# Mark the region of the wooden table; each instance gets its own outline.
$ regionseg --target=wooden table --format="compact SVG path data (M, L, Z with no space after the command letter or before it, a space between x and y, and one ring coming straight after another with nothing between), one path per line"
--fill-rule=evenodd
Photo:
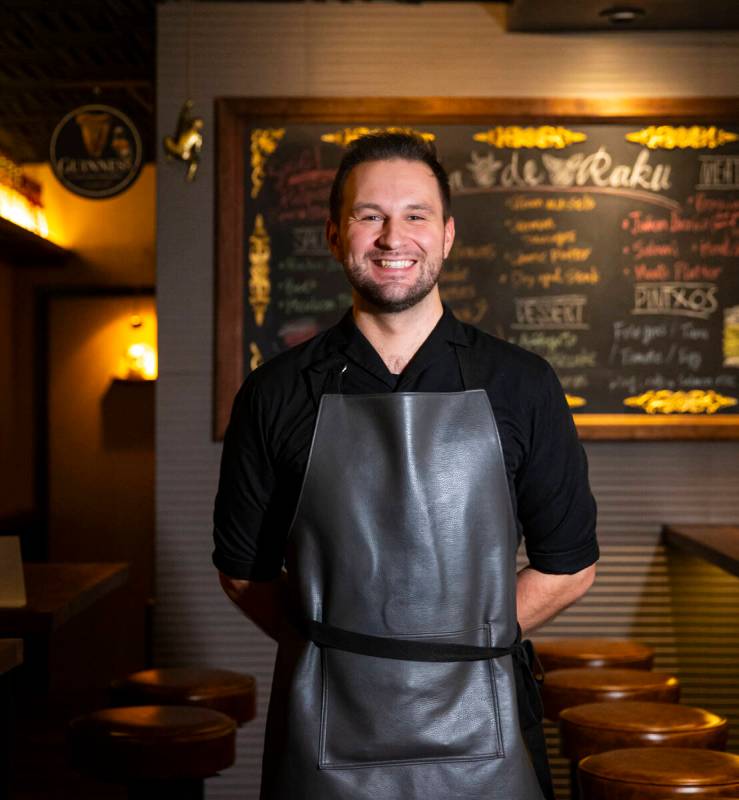
M24 568L27 603L24 607L0 608L0 637L22 637L24 645L24 664L19 674L18 689L28 704L43 707L54 701L64 701L82 690L99 676L101 684L108 676L102 676L102 664L108 644L104 636L115 636L115 623L101 636L101 622L97 619L97 628L90 624L104 612L108 595L126 583L129 570L127 563L25 563Z
M13 768L9 796L56 796L52 783L56 780L71 797L80 778L64 762L66 728L70 718L107 704L107 688L117 666L114 646L125 620L120 613L130 566L125 563L25 563L24 570L27 604L20 608L0 608L0 637L23 638L24 664L8 676L13 679ZM50 776L38 772L40 764L54 773Z
M679 525L667 525L663 527L663 537L664 543L700 557L734 575L739 576L739 526L713 525Z
M25 563L24 571L27 599L26 606L18 608L0 608L0 636L24 636L32 634L51 634L77 615L91 606L104 596L127 582L129 568L127 563Z

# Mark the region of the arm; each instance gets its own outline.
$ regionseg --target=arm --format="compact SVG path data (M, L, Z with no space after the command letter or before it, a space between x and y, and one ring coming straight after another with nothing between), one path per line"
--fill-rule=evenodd
M252 581L231 578L219 571L219 579L224 592L241 611L265 633L273 639L277 640L286 618L286 572L282 573L279 578L271 581Z
M516 590L517 616L524 636L550 619L585 594L594 581L596 569L595 564L592 564L573 574L552 574L540 572L528 566L518 572Z
M540 626L584 595L593 582L599 553L596 535L596 505L589 485L586 455L579 441L573 418L558 380L552 369L547 365L537 392L531 391L533 403L529 434L531 445L524 467L517 476L518 513L530 566L519 572L517 580L517 610L520 627L527 633Z

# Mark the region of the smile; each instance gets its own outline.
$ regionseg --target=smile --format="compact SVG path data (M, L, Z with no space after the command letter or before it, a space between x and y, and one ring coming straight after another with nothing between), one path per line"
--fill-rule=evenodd
M383 269L404 269L412 266L416 262L413 260L399 260L381 259L374 262Z

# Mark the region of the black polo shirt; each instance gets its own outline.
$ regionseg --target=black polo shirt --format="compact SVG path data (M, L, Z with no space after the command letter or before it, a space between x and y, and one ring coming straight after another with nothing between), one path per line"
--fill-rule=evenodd
M218 492L215 503L213 564L223 573L236 579L269 580L279 575L283 562L286 534L293 518L306 466L321 394L327 392L362 394L392 392L454 392L469 388L484 388L488 393L499 431L514 511L531 566L545 573L573 573L595 562L599 556L595 532L596 508L588 483L586 456L580 444L561 386L551 367L541 357L461 323L446 307L442 318L401 374L391 374L374 348L354 324L351 309L338 325L269 361L250 374L237 394L224 442ZM464 387L457 348L469 348L468 354L482 378L480 386Z

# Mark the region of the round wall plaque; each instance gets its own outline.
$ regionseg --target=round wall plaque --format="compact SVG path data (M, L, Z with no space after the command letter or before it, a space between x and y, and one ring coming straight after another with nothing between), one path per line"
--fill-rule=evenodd
M140 135L132 121L120 111L110 106L96 104L79 107L67 114L59 123L52 134L50 148L50 159L55 175L66 188L83 197L99 199L111 197L123 191L134 182L140 171L142 163L142 144Z

